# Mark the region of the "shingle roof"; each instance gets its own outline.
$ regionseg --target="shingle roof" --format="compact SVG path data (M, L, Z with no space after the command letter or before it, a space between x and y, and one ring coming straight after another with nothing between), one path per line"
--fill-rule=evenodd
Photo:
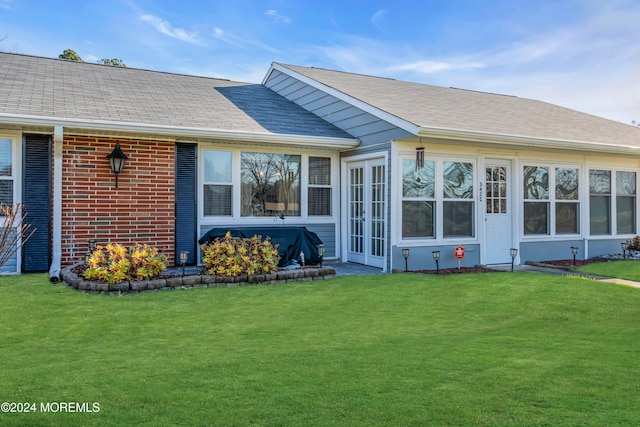
M640 147L640 129L635 127L537 100L408 82L391 79L323 69L278 64L382 111L420 127L484 133L490 134L560 141L567 141Z
M6 53L0 53L0 113L85 120L98 120L125 123L171 126L194 129L216 129L229 131L344 138L353 138L344 132L259 84L242 83L219 79L166 73Z

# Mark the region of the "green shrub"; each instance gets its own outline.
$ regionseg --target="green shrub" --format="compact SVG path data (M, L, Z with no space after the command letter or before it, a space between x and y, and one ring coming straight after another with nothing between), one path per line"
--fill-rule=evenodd
M640 236L635 236L633 239L627 240L626 244L627 246L627 250L632 251L640 251Z
M122 282L126 280L138 279L140 280L153 278L158 276L167 268L167 259L166 255L159 253L158 249L150 246L137 244L128 251L123 245L109 243L106 247L98 246L91 255L88 261L88 266L83 275L87 280L98 280L113 284Z
M223 276L237 276L244 273L249 274L268 273L276 271L280 257L277 251L277 245L273 245L268 237L263 242L260 235L242 239L231 237L231 233L227 232L223 238L217 238L213 242L201 246L202 260L208 274Z

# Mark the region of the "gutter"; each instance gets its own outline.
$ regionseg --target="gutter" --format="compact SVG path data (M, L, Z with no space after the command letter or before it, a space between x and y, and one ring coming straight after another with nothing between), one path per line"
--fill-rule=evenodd
M53 145L53 196L52 229L52 260L49 272L49 278L52 283L56 283L60 280L61 260L62 253L61 248L62 218L62 170L63 138L63 126L57 124L54 128Z
M244 141L279 144L283 145L314 146L322 148L344 150L356 148L360 145L360 140L354 138L324 137L300 135L278 134L259 132L235 131L211 128L196 128L167 125L151 125L142 123L120 122L102 120L80 119L71 119L47 116L22 115L5 113L0 115L0 119L6 119L13 124L44 126L50 126L54 123L67 129L86 129L115 132L142 133L160 135L174 138L215 138L230 141Z

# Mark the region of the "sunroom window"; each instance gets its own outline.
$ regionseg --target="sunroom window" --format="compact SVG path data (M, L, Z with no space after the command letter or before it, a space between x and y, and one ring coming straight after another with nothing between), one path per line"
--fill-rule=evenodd
M233 191L232 180L232 153L227 151L215 151L209 150L204 152L204 214L207 216L228 216L232 215L232 195Z
M475 236L474 170L473 163L449 161L425 161L423 167L417 169L415 159L402 159L403 182L402 187L402 237L407 239L424 238L467 238Z
M617 171L616 174L616 208L617 234L636 234L636 215L635 211L636 201L636 172Z

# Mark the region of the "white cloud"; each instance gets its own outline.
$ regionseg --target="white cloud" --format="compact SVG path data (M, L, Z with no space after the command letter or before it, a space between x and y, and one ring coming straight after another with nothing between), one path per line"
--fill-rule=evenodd
M382 9L378 10L378 12L377 10L371 18L371 22L376 28L381 29L382 29L382 27L383 21L387 12L386 10Z
M160 18L153 15L148 14L140 15L140 19L145 22L150 23L157 31L170 37L178 39L185 42L194 44L198 44L199 40L198 39L197 33L194 32L190 33L182 29L178 28L173 28L170 23Z
M277 10L267 10L264 14L272 18L274 22L279 23L289 24L290 22L290 18L286 16L282 15L279 14Z
M429 74L455 70L464 70L484 68L484 64L477 62L459 62L456 59L448 61L438 61L424 60L403 64L394 65L390 67L386 68L389 72L405 72L403 71L414 72L424 74Z

